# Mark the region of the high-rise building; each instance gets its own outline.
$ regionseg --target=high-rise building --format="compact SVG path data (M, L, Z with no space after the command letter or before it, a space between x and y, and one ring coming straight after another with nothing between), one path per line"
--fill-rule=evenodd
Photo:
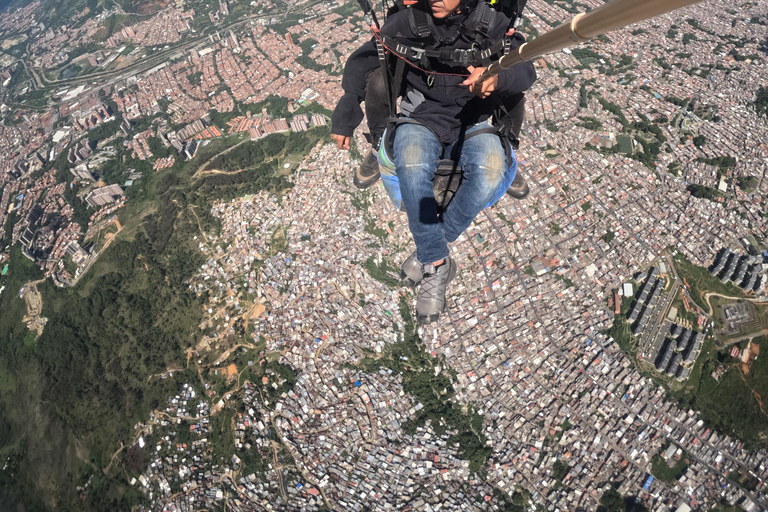
M118 184L113 184L93 190L86 198L86 202L94 207L102 206L113 202L118 198L123 195L123 190Z

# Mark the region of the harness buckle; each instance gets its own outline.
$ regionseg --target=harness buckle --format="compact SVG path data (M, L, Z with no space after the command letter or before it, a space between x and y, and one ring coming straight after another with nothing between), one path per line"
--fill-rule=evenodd
M412 48L410 48L413 54L413 58L416 60L421 61L421 60L424 56L426 52L426 49Z
M458 63L463 67L467 67L469 63L470 57L470 51L464 50L459 50L457 49L452 52L451 58Z

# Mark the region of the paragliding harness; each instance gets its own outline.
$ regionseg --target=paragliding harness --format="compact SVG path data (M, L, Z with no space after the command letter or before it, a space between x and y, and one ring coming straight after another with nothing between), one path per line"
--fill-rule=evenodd
M393 147L396 125L408 123L422 124L407 117L397 116L397 99L401 92L406 63L429 74L438 74L433 69L436 63L441 68L462 73L469 66L486 67L509 51L511 41L507 36L495 41L487 33L498 10L511 19L507 29L517 28L521 18L521 13L528 0L474 0L477 4L459 30L452 38L440 39L434 27L434 22L423 0L394 0L395 4L387 10L388 17L404 8L408 9L410 28L415 36L425 42L421 47L407 46L393 38L382 34L374 11L367 0L357 0L373 29L385 87L389 94L390 117L386 119L387 125L381 141L371 141L379 144L379 163L394 174ZM511 150L519 148L519 135L525 115L525 95L521 93L502 99L492 95L495 105L491 118L491 126L476 130L467 135L461 134L463 139L486 133L499 134L507 153L507 162L514 162ZM457 162L461 144L457 144L452 155L440 161L433 180L433 185L439 213L447 207L463 180L463 172ZM393 193L388 186L387 175L381 173L385 188L396 206L400 207L399 183ZM473 42L470 49L454 49L446 47L460 38ZM489 206L499 200L513 179L517 169L515 164L501 191L491 202ZM391 62L390 55L394 56L394 70Z

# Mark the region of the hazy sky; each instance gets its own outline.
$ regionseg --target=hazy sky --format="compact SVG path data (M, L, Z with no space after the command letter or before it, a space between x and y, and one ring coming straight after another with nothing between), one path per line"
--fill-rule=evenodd
M0 0L0 11L2 11L14 0Z

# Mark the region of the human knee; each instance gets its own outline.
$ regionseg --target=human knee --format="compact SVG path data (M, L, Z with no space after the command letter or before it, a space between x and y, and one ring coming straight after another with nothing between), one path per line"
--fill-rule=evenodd
M424 150L423 146L413 141L407 141L401 148L398 168L407 171L416 171L430 164L429 159Z
M486 183L489 188L497 187L503 180L508 164L507 155L498 136L490 134L483 134L468 139L462 149L462 163L465 173L465 178L474 179Z
M397 127L394 144L395 161L400 173L403 170L411 171L420 170L434 165L437 158L439 158L439 152L440 146L436 139L428 129L417 125L406 124Z
M507 165L506 156L502 153L492 151L483 155L481 161L477 163L477 170L482 178L482 181L485 187L491 190L496 190L503 180Z
M483 163L480 165L489 173L501 175L504 173L506 165L506 156L501 153L493 151L485 154Z

